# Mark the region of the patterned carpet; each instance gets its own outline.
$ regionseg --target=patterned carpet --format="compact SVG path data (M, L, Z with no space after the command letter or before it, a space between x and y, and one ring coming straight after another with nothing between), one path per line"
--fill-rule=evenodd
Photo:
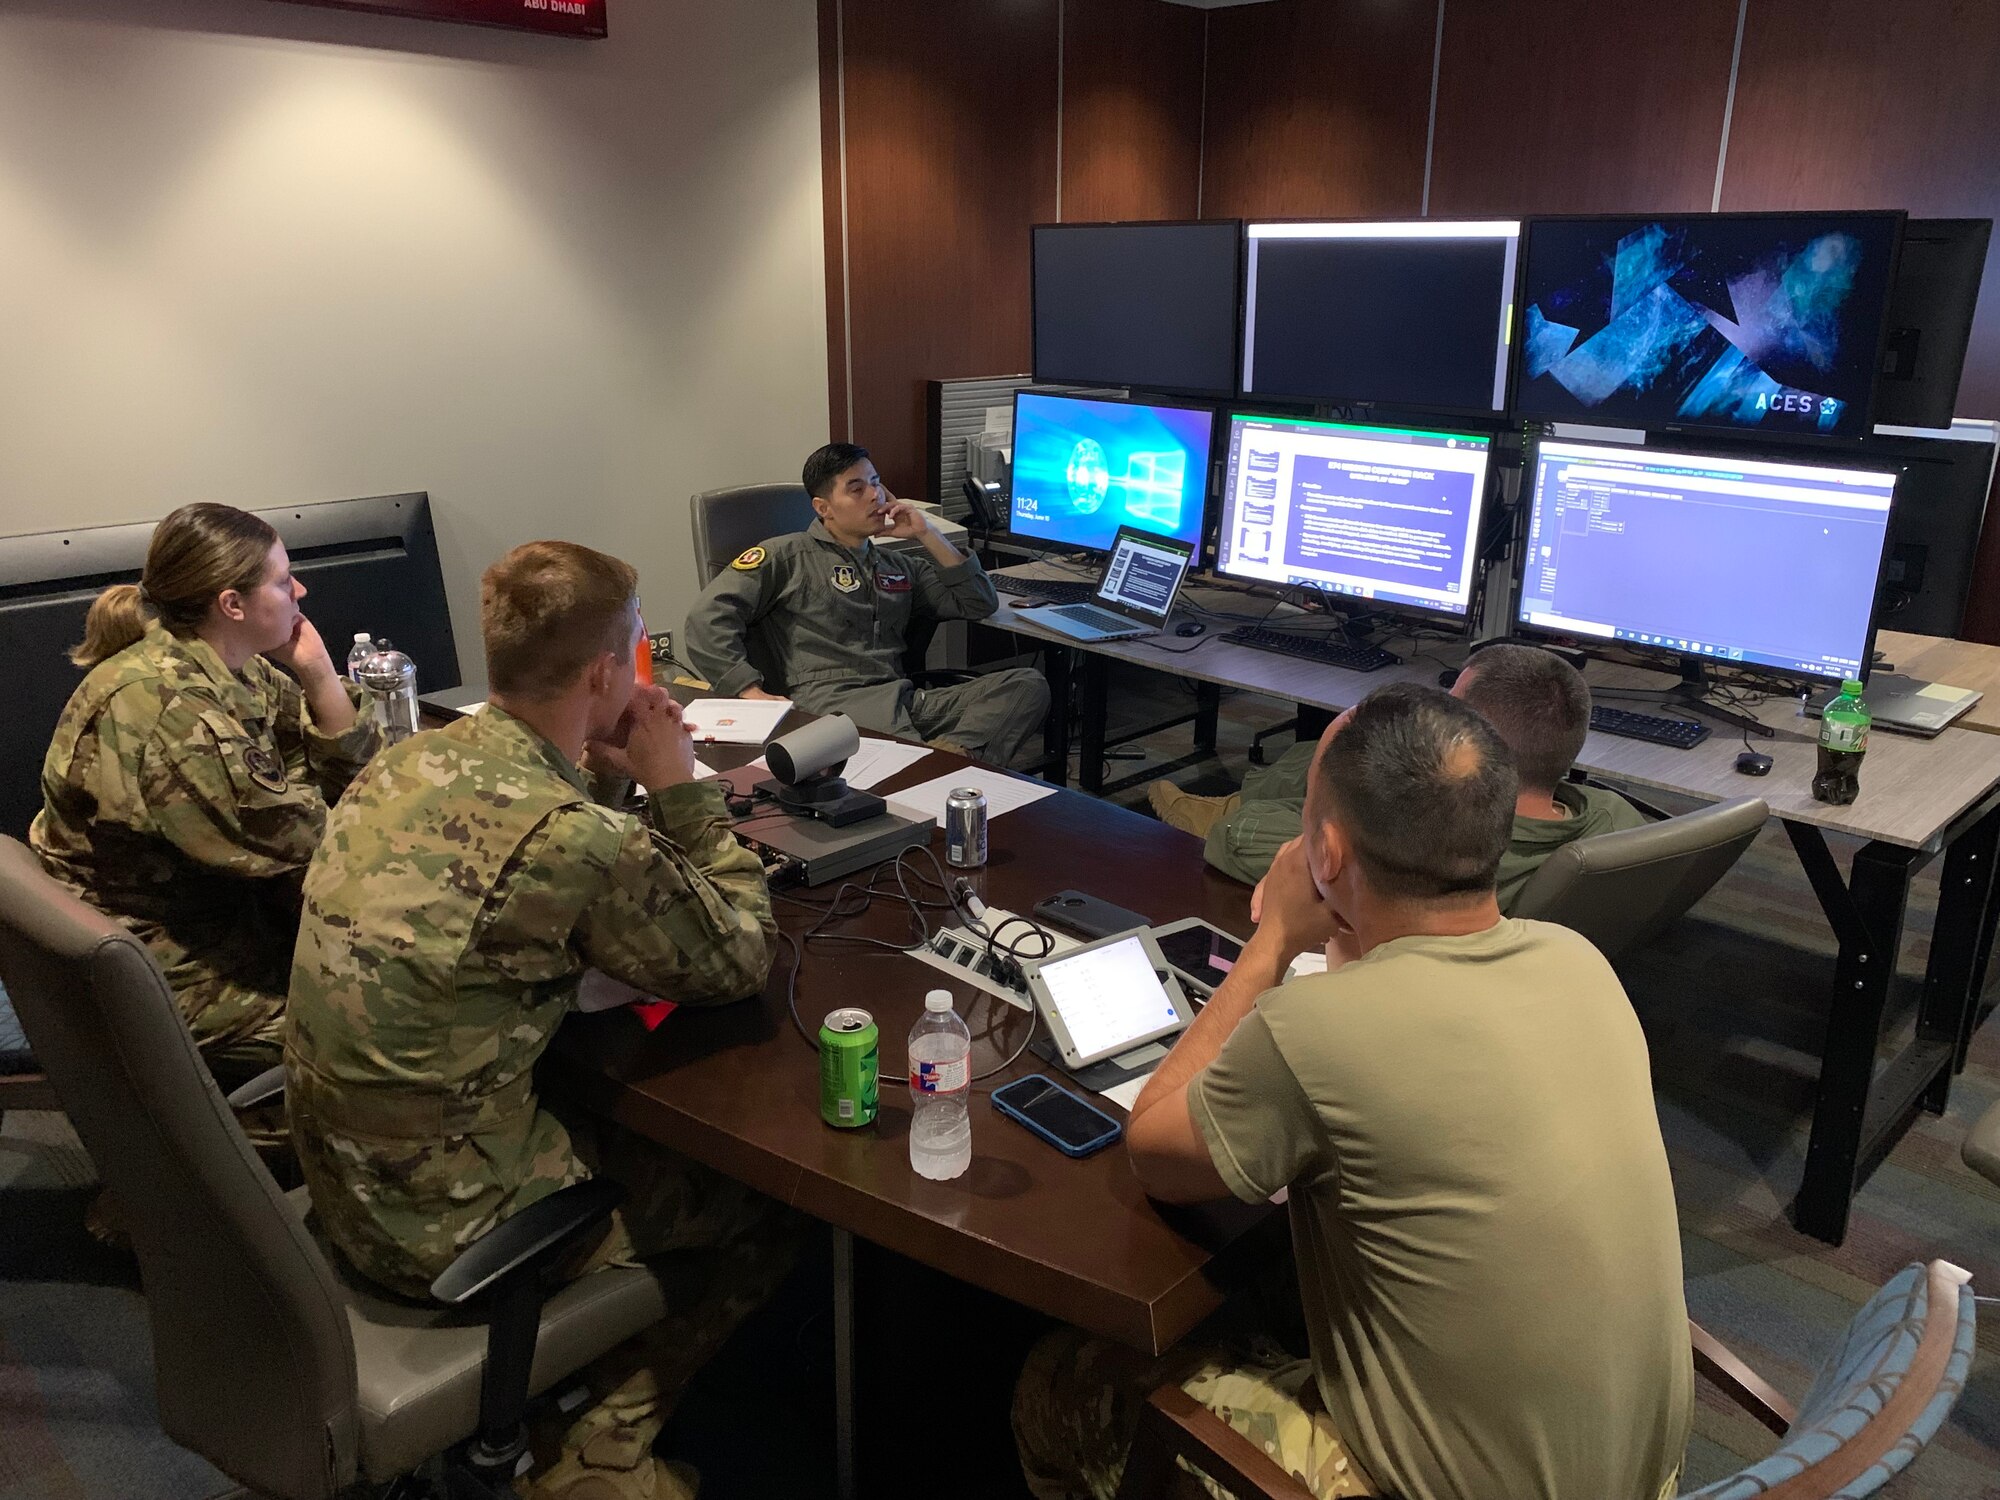
M1794 1399L1853 1312L1899 1265L1940 1255L1970 1268L1982 1288L2000 1287L2000 1192L1964 1168L1957 1153L1967 1121L2000 1096L2000 1025L1985 1025L1944 1118L1921 1117L1858 1197L1847 1243L1837 1250L1792 1231L1784 1210L1801 1172L1833 944L1787 842L1774 828L1680 927L1626 965L1623 976L1652 1041L1661 1115L1679 1193L1690 1312ZM90 1168L54 1117L13 1115L0 1132L0 1500L203 1500L230 1490L221 1475L168 1443L152 1423L150 1360L143 1306L127 1263L96 1249L79 1228ZM825 1335L810 1275L788 1294L798 1305L732 1344L709 1387L718 1400L682 1414L711 1434L718 1457L699 1456L711 1496L770 1493L779 1468L792 1494L825 1493L823 1443L795 1433L799 1454L765 1452L759 1474L730 1473L729 1408L772 1393L769 1360L741 1346L761 1339L796 1367L803 1328ZM2000 1314L1985 1319L1967 1393L1939 1438L1887 1493L1894 1500L2000 1500ZM1770 1451L1771 1437L1704 1388L1684 1486L1707 1483ZM1282 716L1268 701L1226 699L1219 756L1176 774L1184 786L1220 791L1241 774L1250 732ZM1120 684L1119 717L1143 724L1188 700L1184 687L1159 678ZM978 1494L1004 1494L1014 1487L1000 1467L1004 1427L981 1432ZM1920 884L1902 967L1920 974L1935 880ZM823 1419L823 1385L814 1378L780 1402L808 1422ZM1006 1370L965 1372L999 1424ZM1185 728L1141 742L1155 762L1186 753ZM880 1327L886 1311L863 1306L864 1326ZM770 1447L768 1418L747 1428ZM1118 799L1143 807L1143 784ZM1144 765L1115 762L1114 777Z

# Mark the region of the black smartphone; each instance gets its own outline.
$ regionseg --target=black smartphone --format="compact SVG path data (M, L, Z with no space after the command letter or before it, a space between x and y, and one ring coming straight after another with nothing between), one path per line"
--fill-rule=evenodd
M992 1092L992 1105L1071 1157L1085 1157L1117 1141L1123 1130L1117 1121L1039 1073L1019 1079Z
M1063 890L1037 904L1032 913L1043 920L1085 937L1098 938L1150 926L1149 918L1128 909L1076 890Z

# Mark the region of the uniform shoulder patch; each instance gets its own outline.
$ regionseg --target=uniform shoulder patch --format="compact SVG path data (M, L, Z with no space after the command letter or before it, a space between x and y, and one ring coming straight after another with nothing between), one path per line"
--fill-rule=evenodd
M244 764L254 782L269 791L280 794L287 790L287 777L285 765L276 755L257 745L245 746L242 752Z
M768 552L763 545L749 547L735 558L729 566L740 571L752 571L759 567L767 560Z
M834 566L829 579L834 587L844 594L852 594L861 587L860 573L851 565L843 563Z

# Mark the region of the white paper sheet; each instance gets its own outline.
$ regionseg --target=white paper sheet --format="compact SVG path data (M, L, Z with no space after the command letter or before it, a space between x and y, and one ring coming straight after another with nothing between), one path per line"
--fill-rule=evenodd
M684 708L684 721L697 742L761 744L770 738L791 707L790 700L714 699L697 699Z
M904 744L900 742L863 735L857 753L847 761L843 774L850 788L867 791L933 753L929 746Z
M1125 1081L1101 1092L1101 1096L1110 1100L1130 1112L1151 1075L1148 1073Z
M912 810L914 815L930 817L942 827L946 800L950 792L961 787L980 789L986 794L989 820L1052 795L1058 789L1046 783L1015 778L1001 771L974 766L968 766L894 794L895 802Z

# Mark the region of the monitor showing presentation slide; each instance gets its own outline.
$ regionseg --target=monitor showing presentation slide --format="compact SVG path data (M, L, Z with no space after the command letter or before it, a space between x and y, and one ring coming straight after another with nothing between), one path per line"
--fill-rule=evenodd
M1242 228L1236 220L1172 223L1049 224L1033 226L1031 248L1032 367L1036 383L1121 386L1151 392L1228 399L1235 393Z
M1119 528L1128 525L1201 547L1214 416L1210 409L1020 392L1015 397L1010 531L1017 538L1056 547L1108 551Z
M1521 298L1525 309L1514 408L1523 418L1654 429L1677 425L1748 429L1770 434L1861 438L1870 427L1887 308L1904 216L1888 213L1722 214L1650 218L1554 218L1529 221Z
M1537 454L1519 609L1519 622L1528 629L1831 680L1860 675L1871 643L1871 622L1897 471L1752 460L1729 456L1544 441Z
M1251 223L1246 230L1246 278L1242 392L1258 398L1333 403L1359 402L1429 411L1485 414L1505 409L1520 225L1518 221L1417 221L1413 222Z
M1480 435L1326 423L1253 415L1231 417L1217 571L1236 578L1279 585L1302 585L1385 605L1466 619L1470 605L1490 455L1490 438Z

